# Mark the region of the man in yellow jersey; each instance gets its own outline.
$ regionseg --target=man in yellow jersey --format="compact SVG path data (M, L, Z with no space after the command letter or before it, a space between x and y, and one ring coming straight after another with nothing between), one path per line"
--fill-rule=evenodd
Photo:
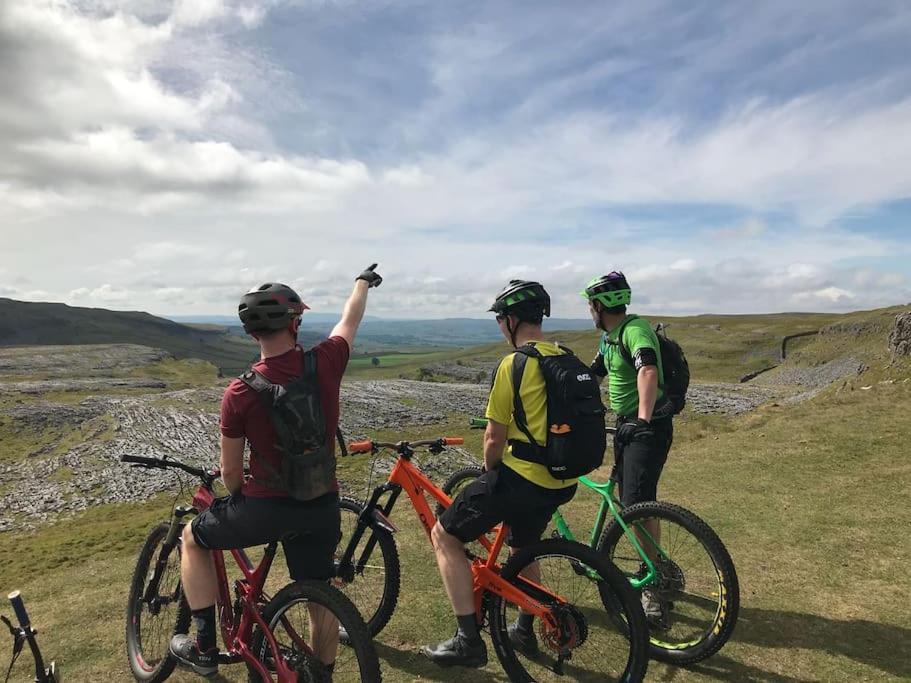
M512 452L514 442L530 443L527 437L515 424L512 368L516 353L511 353L502 360L495 375L486 412L488 424L484 440L484 474L463 489L439 519L431 534L443 582L458 620L458 630L452 638L434 646L424 646L423 653L439 665L479 667L487 663L486 645L480 636L475 616L472 576L463 546L503 521L511 527L508 541L511 551L538 541L557 507L571 500L576 490L577 479L554 479L545 465L517 458ZM530 343L544 356L560 355L565 352L554 343L545 340L542 331L542 317L550 315L550 297L539 282L512 280L499 294L490 310L495 313L501 332L514 349ZM547 442L547 398L544 379L536 358L528 358L518 391L529 432L538 444ZM535 656L539 647L532 627L534 615L521 613L508 630L515 648L529 656ZM523 573L530 581L541 581L538 564L532 564Z

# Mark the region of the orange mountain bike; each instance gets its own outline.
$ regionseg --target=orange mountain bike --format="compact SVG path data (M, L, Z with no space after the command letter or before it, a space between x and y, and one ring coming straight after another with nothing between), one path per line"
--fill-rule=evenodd
M648 630L639 601L623 574L610 562L590 548L575 542L551 539L522 548L501 565L497 562L508 533L505 523L479 539L479 555L467 550L474 579L475 606L479 623L488 630L497 656L511 681L545 681L559 678L576 681L642 681L648 663ZM359 608L374 636L390 620L398 599L400 566L389 515L402 491L407 494L428 537L437 520L426 495L446 508L452 500L426 477L412 460L417 448L427 447L432 455L441 453L445 446L462 444L461 438L442 438L412 442L384 443L371 440L349 444L350 453L375 453L390 448L398 457L386 483L376 487L366 504L347 497L342 500L343 536L336 559L336 582ZM516 617L519 609L534 615L540 647L537 656L527 657L512 646L506 628ZM532 563L540 563L541 584L524 579L522 573Z

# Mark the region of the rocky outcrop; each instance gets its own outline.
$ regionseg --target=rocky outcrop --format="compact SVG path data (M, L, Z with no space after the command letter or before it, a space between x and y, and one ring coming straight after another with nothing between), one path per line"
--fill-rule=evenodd
M897 315L889 335L889 349L894 359L900 356L907 356L911 355L911 310Z

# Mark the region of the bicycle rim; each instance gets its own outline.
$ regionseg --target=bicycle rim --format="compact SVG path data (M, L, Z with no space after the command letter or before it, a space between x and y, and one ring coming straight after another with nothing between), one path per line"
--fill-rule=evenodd
M647 587L661 604L662 617L652 621L650 637L651 653L654 658L676 664L687 664L702 660L718 651L732 634L739 610L739 586L733 563L719 538L699 517L681 507L665 503L651 502L634 505L623 511L623 518L632 528L642 530L645 520L657 520L660 526L660 538L652 538L650 534L640 530L639 541L646 553L655 559L656 579ZM640 572L641 558L628 537L616 523L607 529L599 546L628 578Z
M130 666L135 678L142 681L164 681L175 665L169 654L169 645L172 635L178 631L185 632L189 625L190 617L189 610L183 598L180 583L180 554L177 545L169 554L155 594L151 601L144 601L143 597L152 578L162 545L168 530L168 524L162 524L151 531L138 557L128 600L126 632L127 647Z
M490 631L496 653L511 681L616 681L631 683L643 680L648 660L647 628L637 598L624 576L589 547L563 540L548 540L521 550L504 565L501 576L509 581L526 569L531 562L537 561L540 571L540 583L565 603L551 605L561 624L557 631L547 629L540 618L535 620L533 628L539 652L533 654L516 647L509 639L507 628L518 618L518 608L499 597L491 597L488 611Z
M355 607L341 592L321 582L303 581L286 586L264 608L263 617L269 624L283 659L298 676L299 683L318 683L324 681L380 681L379 663L365 624ZM275 670L272 651L262 633L257 630L251 651L271 671ZM340 625L348 634L347 644L339 644L338 634ZM250 681L261 681L260 676L248 668ZM331 672L323 661L335 659Z

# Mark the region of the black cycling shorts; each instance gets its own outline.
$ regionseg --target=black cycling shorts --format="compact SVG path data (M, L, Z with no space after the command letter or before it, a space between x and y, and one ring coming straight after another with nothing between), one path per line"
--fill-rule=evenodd
M673 419L667 418L653 421L652 426L653 438L636 438L631 443L620 444L615 437L614 442L615 463L614 478L619 482L621 501L624 506L646 501L653 501L657 499L657 486L673 440ZM617 422L619 427L623 418Z
M331 492L312 500L304 502L282 497L248 497L240 493L216 499L210 507L192 521L191 526L195 540L200 546L213 550L226 550L267 544L276 541L282 541L287 565L292 579L296 581L308 579L327 580L333 576L334 552L341 536L338 493Z
M549 489L535 485L503 464L497 468L483 474L463 489L438 519L444 530L464 543L472 541L502 522L509 524L508 545L515 548L521 547L537 542L541 537L555 509L571 500L577 490L575 485L560 489Z

